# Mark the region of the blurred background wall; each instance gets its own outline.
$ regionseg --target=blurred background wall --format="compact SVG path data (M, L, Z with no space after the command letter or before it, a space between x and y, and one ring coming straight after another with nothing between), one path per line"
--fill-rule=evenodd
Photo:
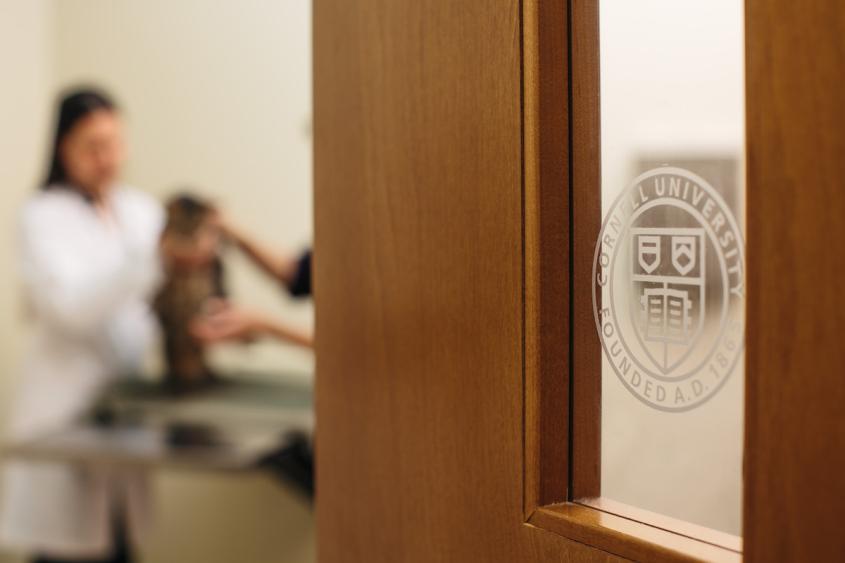
M79 84L97 84L113 94L125 112L130 150L127 182L162 198L185 186L216 201L261 238L292 252L311 242L311 33L310 0L0 0L0 67L4 87L0 99L0 268L7 274L0 279L0 371L0 409L6 413L26 328L15 275L14 228L18 206L43 177L56 95L63 88ZM163 471L157 475L159 525L143 559L150 562L313 561L314 533L311 508L293 492L265 476L236 477ZM311 303L294 303L236 255L227 259L229 287L235 299L275 313L300 326L311 326ZM256 343L246 348L230 347L214 355L219 367L291 373L287 376L308 381L313 368L312 354L273 343Z

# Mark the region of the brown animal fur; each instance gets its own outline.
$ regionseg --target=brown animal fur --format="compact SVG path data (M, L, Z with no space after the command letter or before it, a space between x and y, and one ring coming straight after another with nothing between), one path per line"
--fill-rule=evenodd
M206 362L204 347L190 335L190 324L201 313L208 300L213 297L224 297L222 262L216 252L211 260L199 267L170 264L167 269L165 281L155 299L154 308L160 322L163 333L168 382L180 388L196 386L211 381L214 377ZM194 251L200 246L200 236L207 236L213 209L210 205L190 196L182 195L171 199L166 206L167 216L163 239L187 252Z

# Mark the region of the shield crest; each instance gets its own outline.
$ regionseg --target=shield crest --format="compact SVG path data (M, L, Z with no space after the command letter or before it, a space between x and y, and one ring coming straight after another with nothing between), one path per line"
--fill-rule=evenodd
M642 234L637 240L637 258L640 268L645 272L650 274L659 267L661 259L661 237L659 236Z
M632 242L631 249L635 256L630 262L632 266L631 276L632 290L631 308L632 320L638 340L656 369L667 376L687 358L702 330L705 310L705 233L703 228L631 228Z
M687 236L679 235L671 237L671 257L673 266L680 275L685 276L696 266L696 239L692 236Z

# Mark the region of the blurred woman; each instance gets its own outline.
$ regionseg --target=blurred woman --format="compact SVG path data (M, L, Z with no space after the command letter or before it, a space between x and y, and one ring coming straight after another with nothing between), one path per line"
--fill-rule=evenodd
M9 425L12 440L28 439L67 427L86 414L107 382L121 375L136 373L155 326L147 303L159 277L157 248L163 220L162 208L151 198L119 183L125 152L120 115L109 97L96 91L79 91L66 96L61 102L49 173L40 192L25 203L20 218L20 274L34 322L34 333L24 360L21 382ZM5 545L34 554L38 561L129 561L127 538L137 541L142 533L148 513L145 474L54 463L10 462L5 469L0 522L0 538Z

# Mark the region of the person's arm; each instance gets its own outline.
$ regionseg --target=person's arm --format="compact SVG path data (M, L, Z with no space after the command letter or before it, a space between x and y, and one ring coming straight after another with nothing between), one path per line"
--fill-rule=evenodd
M296 256L279 253L271 250L223 215L219 215L218 224L225 235L234 243L263 271L268 275L278 280L289 287L294 283L297 274L298 260Z
M304 347L313 348L313 337L308 333L288 326L278 320L260 312L237 307L225 302L216 302L209 307L210 312L196 319L192 324L191 329L192 335L200 341L207 344L214 344L224 342L252 340L259 337L269 337L281 341L299 345Z
M267 335L278 340L285 341L305 347L313 349L314 345L313 336L303 331L286 326L279 322L271 319L265 319L258 324L259 332Z

